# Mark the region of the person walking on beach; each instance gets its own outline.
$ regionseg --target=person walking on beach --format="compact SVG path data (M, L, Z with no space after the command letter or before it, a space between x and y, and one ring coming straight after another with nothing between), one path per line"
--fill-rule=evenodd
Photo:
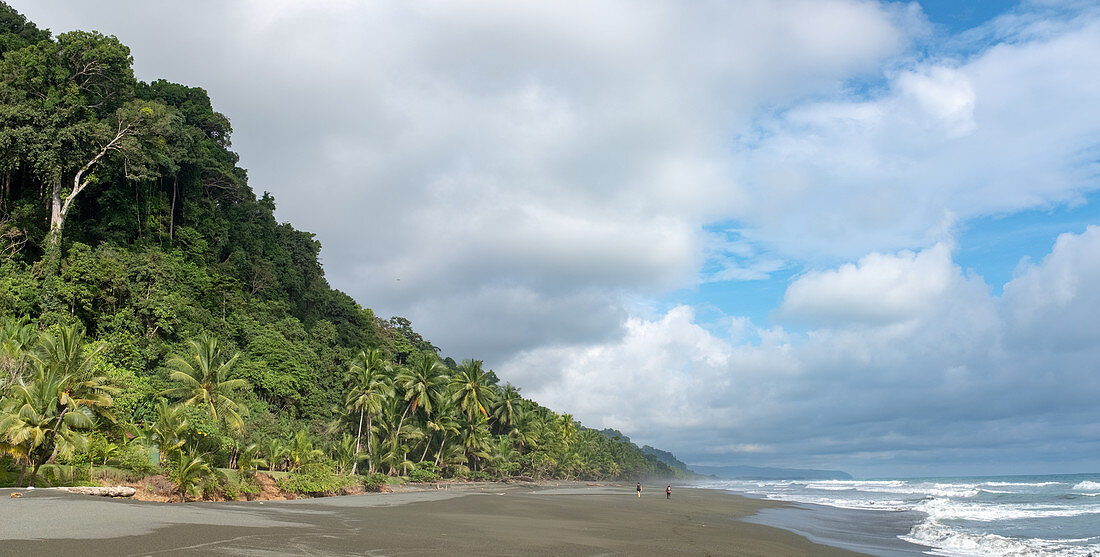
M671 497L671 487L669 484L666 488L666 499L670 499Z
M641 486L639 481L637 484L636 490L637 492L637 497L640 498L641 494Z

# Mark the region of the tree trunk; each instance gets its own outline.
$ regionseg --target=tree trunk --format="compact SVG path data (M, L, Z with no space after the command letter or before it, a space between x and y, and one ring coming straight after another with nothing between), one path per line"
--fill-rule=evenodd
M38 461L34 461L30 479L29 486L36 486L36 480L37 474L42 463Z
M363 420L365 409L364 407L361 407L360 419L359 420L355 452L357 456L360 452L361 444L361 437ZM353 463L352 470L352 475L357 474L358 458L356 458Z
M445 444L447 437L445 433L444 433L439 450L436 457L435 462L436 466L440 466L441 457Z
M371 475L374 473L373 448L372 419L372 415L367 415L367 419L368 439L367 443L368 461L368 471Z
M51 247L60 247L61 234L65 218L75 199L91 182L91 178L85 179L85 175L110 151L119 149L123 140L134 132L134 125L137 121L127 122L120 121L115 136L94 156L77 171L73 179L73 189L62 202L61 195L62 180L60 175L52 186L51 199L51 218L47 244Z
M0 190L0 214L6 214L6 207L10 189L11 175L11 171L5 173L5 176L2 190Z
M425 444L425 448L419 462L423 462L430 447L430 445L431 437L429 436Z
M173 174L173 184L172 197L170 209L170 220L169 233L170 243L174 242L174 221L176 202L178 187L178 176Z

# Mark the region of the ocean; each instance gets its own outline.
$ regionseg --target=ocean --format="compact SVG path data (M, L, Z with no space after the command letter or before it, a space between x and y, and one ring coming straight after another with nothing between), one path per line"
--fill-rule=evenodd
M883 557L910 555L1048 557L1100 557L1100 474L935 478L859 481L717 480L695 484L701 487L724 490L748 496L797 503L786 509L767 509L751 520L792 530L820 542L854 549Z

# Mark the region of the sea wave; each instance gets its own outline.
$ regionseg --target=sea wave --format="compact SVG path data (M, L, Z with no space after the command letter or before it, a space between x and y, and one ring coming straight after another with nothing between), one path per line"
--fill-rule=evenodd
M1061 482L1052 481L1042 482L1008 482L992 481L990 482L986 482L982 485L993 487L1043 487L1055 485L1059 485Z
M863 481L859 480L745 481L718 482L722 488L766 498L815 504L848 509L891 511L914 511L921 514L920 523L902 539L935 548L933 554L962 556L981 555L1068 557L1100 557L1100 537L1086 538L1094 533L1089 525L1100 519L1100 483L1096 477L1048 477L1028 478L993 478L892 480ZM1014 536L1025 531L1031 533L1046 533L1032 538Z
M909 534L901 539L934 548L933 555L954 556L976 556L999 555L1018 557L1088 557L1100 552L1100 544L1084 545L1072 545L1068 542L1078 542L1083 540L1051 540L1036 538L1024 539L1010 538L988 533L969 533L947 526L935 521L926 521L914 527Z
M1064 518L1100 514L1100 505L1093 505L1070 507L1063 506L1031 504L1027 505L986 505L942 499L934 499L917 505L915 509L926 513L934 520L962 520L980 522L1049 518Z
M831 481L827 482L810 483L806 485L807 489L823 491L849 491L903 495L911 495L925 497L955 497L962 498L975 497L980 493L979 484L963 483L912 483L900 481Z

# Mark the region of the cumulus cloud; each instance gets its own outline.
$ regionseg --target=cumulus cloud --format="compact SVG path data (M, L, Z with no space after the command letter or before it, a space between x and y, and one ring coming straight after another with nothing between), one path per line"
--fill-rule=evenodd
M861 95L846 91L819 101L792 105L788 109L763 116L740 142L748 151L738 176L747 187L747 203L734 211L750 239L764 241L791 258L832 261L858 258L869 252L923 247L945 239L957 223L978 216L1079 201L1083 192L1096 189L1095 157L1100 110L1100 11L1093 8L1068 19L1016 19L991 23L1003 41L964 58L923 58L885 71L886 81Z
M1050 254L1037 264L1024 261L1017 271L1017 276L1004 287L1003 306L1004 318L1014 326L1008 331L1008 339L1013 345L1035 347L1045 352L1052 351L1076 352L1100 345L1100 327L1096 326L1097 309L1100 305L1100 264L1100 226L1090 226L1081 235L1067 234L1060 235ZM1081 371L1092 367L1086 365Z
M1095 363L1100 357L1100 343L1089 316L1100 314L1100 229L1092 226L1083 235L1064 234L1043 262L1025 265L1000 299L992 297L979 278L971 277L952 261L950 249L942 244L920 251L869 255L856 264L805 275L789 285L784 308L793 316L819 318L818 326L800 334L763 330L742 321L749 334L721 338L697 324L689 307L677 307L651 320L630 320L621 339L600 344L528 351L501 368L504 376L544 378L532 393L553 406L572 409L580 419L597 427L620 427L641 441L669 448L695 464L735 462L842 467L856 472L884 467L916 473L969 472L967 460L998 460L1022 470L1054 465L1079 467L1099 456L1081 432L1098 418L1091 400L1100 389ZM1021 445L1049 451L1024 457L1013 452Z
M935 309L934 301L943 298L957 276L957 270L951 264L951 255L947 245L939 244L932 248L916 253L906 251L896 255L871 254L863 258L856 264L846 264L835 270L808 273L791 284L779 309L780 313L790 319L819 323L838 323L869 322L875 324L906 321L923 316Z

